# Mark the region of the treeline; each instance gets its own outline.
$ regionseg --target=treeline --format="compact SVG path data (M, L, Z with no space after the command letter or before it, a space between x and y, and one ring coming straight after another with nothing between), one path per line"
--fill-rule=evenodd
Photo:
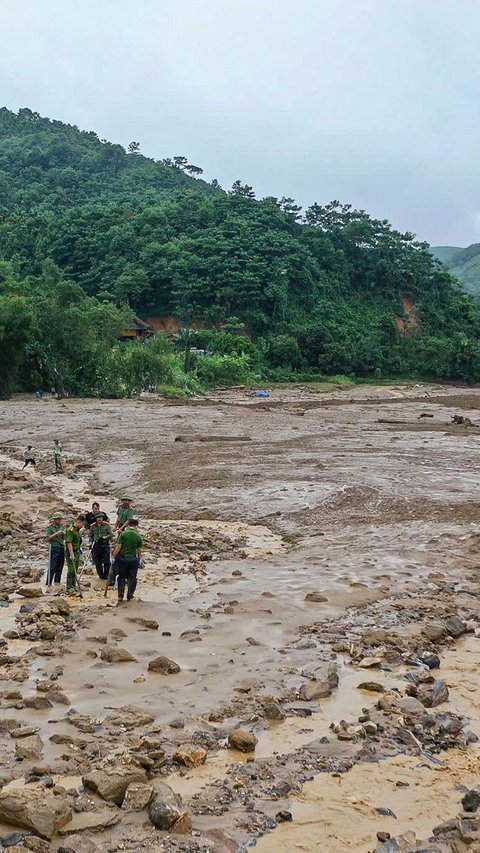
M121 361L115 341L128 309L142 316L175 314L184 329L199 320L206 330L190 334L189 343L209 350L207 361L182 359L182 343L159 341L134 348L136 352L159 350L158 357L176 359L172 382L182 370L182 382L213 381L215 371L210 359L216 359L218 375L229 361L233 375L287 378L295 371L366 376L421 376L480 379L480 314L452 277L411 234L398 234L388 223L336 202L311 206L303 215L293 199L255 199L253 188L237 180L229 192L200 178L201 170L181 155L156 162L139 154L139 143L130 143L129 152L92 134L22 109L16 114L0 109L0 257L7 260L21 300L27 300L31 326L23 328L23 350L31 374L50 382L45 352L39 350L41 324L35 304L48 301L60 327L74 321L68 314L81 300L90 338L69 369L63 355L57 359L74 393L87 393L95 366L114 375L114 368L104 353L116 350L114 365ZM29 380L25 365L18 376L23 385ZM63 340L58 351L63 354L68 347ZM110 393L97 384L95 393ZM19 302L13 311L23 313Z

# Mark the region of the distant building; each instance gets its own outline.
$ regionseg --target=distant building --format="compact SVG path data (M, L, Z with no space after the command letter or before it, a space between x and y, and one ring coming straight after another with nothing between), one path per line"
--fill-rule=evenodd
M135 316L132 322L126 329L125 327L120 336L120 340L144 339L153 336L155 333L154 329L147 323Z

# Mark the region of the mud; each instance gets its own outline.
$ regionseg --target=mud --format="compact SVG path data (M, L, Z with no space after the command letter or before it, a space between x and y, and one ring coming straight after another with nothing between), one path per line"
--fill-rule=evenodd
M480 732L478 621L478 433L480 392L440 386L363 387L322 393L299 387L276 389L261 403L244 389L217 392L208 400L180 402L148 397L130 401L42 400L19 396L1 406L0 592L7 590L0 612L0 626L7 639L0 662L0 725L13 717L37 730L43 741L41 760L18 760L8 728L0 737L4 788L42 788L42 777L32 771L41 762L48 777L71 793L75 816L60 832L82 832L103 850L240 850L257 843L258 850L349 851L364 853L377 848L376 832L414 832L427 839L436 823L460 812L458 786L475 786L479 748L466 731ZM47 549L41 536L52 509L60 507L71 517L97 498L112 517L118 495L127 488L134 495L146 546L146 566L141 570L137 601L117 608L112 592L105 599L89 569L83 579L83 599L68 599L71 611L52 640L38 635L38 622L27 624L21 608L56 599L25 599L17 593L19 571L27 567L45 576ZM104 829L106 803L81 784L91 767L113 767L121 761L144 767L150 782L168 781L193 817L193 835L167 835L151 826L146 809L130 813L108 805L112 825ZM461 731L448 737L436 726L417 732L415 721L404 723L426 749L427 758L399 739L399 718L376 707L380 694L358 689L360 683L373 680L388 694L405 696L411 659L426 651L437 650L442 662L435 676L447 681L449 701L427 713L447 712L462 719ZM323 699L304 701L299 688L321 678L329 665L335 665L339 681ZM38 694L37 682L52 679L69 704L54 703L44 711L27 705ZM254 756L227 749L227 733L237 726L250 730L258 740ZM208 750L205 764L186 770L173 759L178 746L189 742ZM459 614L470 632L456 640L446 633L432 641L424 630ZM155 721L128 729L114 715L127 704L150 714ZM367 715L378 730L340 739L331 724L358 724ZM169 677L147 671L149 661L160 654L175 660L182 671ZM53 475L51 450L54 434L66 448L65 473ZM38 470L21 472L23 448L30 442L37 449ZM128 650L133 661L109 664L101 656L107 646ZM451 423L458 412L472 421L472 426ZM391 808L397 820L377 814L375 807ZM373 670L362 666L362 659L378 655ZM271 703L283 719L271 719L265 710ZM151 740L165 755L157 764ZM207 833L214 829L228 834L220 841ZM0 841L15 829L1 824ZM292 822L276 818L280 812L291 812ZM372 642L372 631L383 631L381 642ZM142 620L155 620L158 629L147 628ZM56 835L49 849L62 846Z

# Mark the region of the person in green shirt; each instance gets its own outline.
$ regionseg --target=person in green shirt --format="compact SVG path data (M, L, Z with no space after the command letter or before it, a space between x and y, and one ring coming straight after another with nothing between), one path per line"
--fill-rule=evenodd
M121 496L121 503L117 509L117 516L115 524L115 530L119 532L125 529L128 523L134 514L131 505L133 499L128 493Z
M58 439L56 437L54 440L54 453L55 471L63 471L62 458L63 448Z
M118 602L124 601L125 585L127 585L127 602L133 599L137 583L137 575L142 552L143 541L141 536L138 531L139 520L135 516L128 520L128 525L119 535L113 555L117 565L118 575Z
M81 537L81 531L84 527L85 521L85 515L79 515L71 525L67 528L65 536L67 567L67 593L76 592L78 583L77 577L80 559Z
M49 552L49 564L47 572L47 591L51 591L52 583L60 584L64 565L65 553L64 543L65 531L62 521L63 515L60 511L56 511L52 516L50 520L50 524L45 531L45 536L50 545Z
M95 519L90 528L90 533L93 541L92 554L98 577L102 580L107 580L110 572L110 542L113 536L112 528L105 520L105 513L98 511L95 515Z

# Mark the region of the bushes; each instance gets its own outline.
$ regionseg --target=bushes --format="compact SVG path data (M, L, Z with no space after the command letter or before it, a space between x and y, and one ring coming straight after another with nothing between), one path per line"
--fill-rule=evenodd
M260 378L252 370L250 364L250 358L246 355L231 354L220 356L222 355L203 356L196 359L196 374L200 382L210 387L217 385L225 385L248 384L253 383Z

